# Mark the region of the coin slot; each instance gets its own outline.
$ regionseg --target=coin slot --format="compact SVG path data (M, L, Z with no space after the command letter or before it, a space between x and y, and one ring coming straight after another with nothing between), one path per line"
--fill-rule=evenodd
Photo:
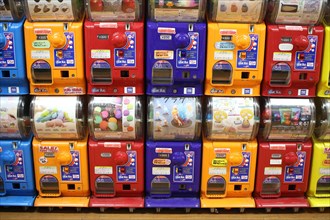
M64 78L68 78L69 76L69 71L61 71L61 77Z
M299 78L299 80L307 80L307 73L300 73Z
M75 184L68 184L68 186L67 184L68 190L75 190Z
M20 189L20 184L18 183L13 183L12 186L13 189Z
M131 190L131 185L129 184L123 184L123 190Z
M288 188L289 191L292 191L296 190L296 185L289 185Z
M7 71L2 71L2 77L7 78L11 77L10 76L10 71L9 71L5 70Z
M234 185L234 191L241 191L242 187L242 185Z
M241 75L241 79L249 79L249 76L250 72L242 72Z
M121 77L125 77L125 78L129 77L129 71L127 70L123 70L119 73L121 73Z

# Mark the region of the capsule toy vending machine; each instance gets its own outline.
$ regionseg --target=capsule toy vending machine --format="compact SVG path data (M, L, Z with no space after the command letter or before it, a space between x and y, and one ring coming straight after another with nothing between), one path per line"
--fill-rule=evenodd
M149 95L168 96L201 96L203 93L203 88L205 65L206 37L206 25L204 20L206 1L202 0L193 1L189 0L169 1L153 0L149 2L149 18L146 29L146 49L147 56L146 63L146 77L147 89L146 93Z
M316 207L322 212L328 207L330 207L330 146L330 99L320 98L315 99L316 106L316 110L317 114L316 121L316 126L313 138L313 154L311 167L311 171L309 183L309 187L307 193L309 203L311 207Z
M308 182L310 175L310 168L312 153L312 144L311 137L313 133L315 125L315 107L313 99L271 98L267 98L263 104L261 133L259 139L258 159L257 164L256 182L254 194L257 208L265 208L269 213L272 208L293 208L294 212L298 212L299 208L310 207L305 194L308 188Z
M95 95L140 95L144 94L144 15L144 5L143 1L119 0L115 1L101 0L90 0L86 2L86 8L87 18L84 23L86 74L88 89L88 94Z
M30 127L29 108L29 98L26 96L1 96L0 99L0 202L0 206L21 206L26 209L29 207L33 206L36 195L33 167L33 161L31 144L32 140L32 135Z
M150 208L156 208L156 212L160 212L161 208L185 208L187 213L193 208L200 208L200 202L199 196L200 190L200 177L201 155L202 151L200 138L201 132L201 102L200 98L194 97L150 97L148 101L148 116L147 121L148 139L146 143L146 166L145 189L146 193L145 202L145 207Z
M202 169L201 196L201 208L210 208L212 213L218 212L218 208L223 208L227 209L236 208L240 208L240 212L244 212L245 208L255 208L255 203L252 194L254 187L255 175L257 156L257 143L256 136L258 132L259 124L259 105L256 98L248 97L209 97L206 99L205 112Z
M83 60L84 62L83 47L83 0L70 0L60 1L38 0L25 0L25 8L27 20L24 25L25 43L25 48L27 52L26 61L27 76L30 83L30 94L35 95L81 95L86 93L85 78Z
M51 210L55 207L76 207L78 212L83 207L88 207L89 199L88 163L87 148L86 121L85 107L83 98L79 96L35 96L31 103L30 112L33 132L35 136L33 140L33 150L35 178L38 195L33 206L40 207L47 207Z
M266 64L264 71L264 79L262 85L262 96L281 97L316 97L316 86L320 78L321 70L324 35L324 27L318 24L323 15L326 0L302 0L298 1L292 0L271 0L269 3L269 10L267 19L268 23L267 28L267 35L265 59Z
M325 10L324 23L325 30L324 39L323 58L322 67L322 71L321 75L320 80L317 86L317 96L320 97L330 98L330 1L328 0Z
M24 40L24 36L23 25L25 20L23 8L24 9L22 0L1 0L0 3L0 96L13 95L23 95L29 93L29 86L28 81L26 75L25 67L25 63Z
M214 0L209 2L208 13L209 17L207 22L208 30L207 58L206 69L205 94L215 96L260 96L260 86L263 74L264 57L264 53L266 33L266 27L263 21L265 14L267 4L266 0L248 1Z
M144 208L144 151L143 126L144 122L143 117L143 106L142 97L137 96L107 97L95 97L90 98L89 105L89 116L88 118L90 130L90 136L88 145L89 151L89 168L91 195L89 207L99 207L102 212L107 208L129 208L129 212L133 212L135 208Z

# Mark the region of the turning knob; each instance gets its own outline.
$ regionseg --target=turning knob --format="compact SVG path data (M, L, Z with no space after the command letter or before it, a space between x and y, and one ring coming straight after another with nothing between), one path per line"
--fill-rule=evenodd
M229 161L230 165L235 166L237 166L241 164L243 160L243 157L241 153L231 153L229 157Z
M8 151L4 151L1 155L1 159L8 164L11 164L15 162L16 158L15 153L12 151L6 150Z
M117 152L114 159L116 164L118 165L122 165L126 164L128 160L128 156L126 152L120 151L118 152Z
M238 35L233 38L234 40L235 45L239 48L237 49L242 49L240 50L247 49L250 45L251 44L250 37L248 35Z
M127 42L127 37L125 33L115 32L117 33L114 33L112 37L112 41L115 47L117 48L121 48L125 46Z
M186 157L184 153L182 152L174 152L172 157L172 161L174 165L181 165L185 163L186 161Z
M62 33L55 33L49 37L49 40L54 48L63 48L65 46L66 42L66 38L64 34Z
M190 41L190 39L188 35L184 33L179 33L175 35L175 46L178 48L185 48L189 45Z
M70 164L72 160L72 156L70 152L60 152L57 157L58 162L62 165L66 165Z
M302 51L306 50L308 48L309 44L309 39L305 36L301 35L295 38L293 44L294 42L294 44L297 48L297 50Z
M284 164L289 165L293 165L298 161L298 157L295 152L290 152L286 154L285 153L283 160Z

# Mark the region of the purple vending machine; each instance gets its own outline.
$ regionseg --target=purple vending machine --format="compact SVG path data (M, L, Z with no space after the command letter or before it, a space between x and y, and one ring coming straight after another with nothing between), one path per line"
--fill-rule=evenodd
M174 2L170 1L156 0L149 0L149 19L147 23L146 51L147 57L146 63L147 95L178 96L199 96L203 95L203 86L205 67L206 29L206 23L203 22L205 13L205 0L179 0Z
M161 208L185 208L187 213L192 208L200 208L200 201L199 197L200 189L201 145L200 137L201 133L201 119L202 115L200 98L194 97L150 97L148 101L148 140L146 144L146 180L146 190L145 207L152 208L156 208L156 212L160 212Z

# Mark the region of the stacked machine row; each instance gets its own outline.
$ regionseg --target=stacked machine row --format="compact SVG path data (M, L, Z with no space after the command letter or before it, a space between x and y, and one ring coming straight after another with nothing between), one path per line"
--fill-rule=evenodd
M132 0L13 0L5 0L0 2L0 202L0 206L75 207L98 207L102 210L108 207L147 208L184 208L188 211L192 208L210 208L213 212L220 208L258 208L292 207L296 210L301 207L330 207L330 0L252 0L248 1L212 0L207 3L203 0L184 1L150 0L148 4L148 17L144 23L144 2Z

